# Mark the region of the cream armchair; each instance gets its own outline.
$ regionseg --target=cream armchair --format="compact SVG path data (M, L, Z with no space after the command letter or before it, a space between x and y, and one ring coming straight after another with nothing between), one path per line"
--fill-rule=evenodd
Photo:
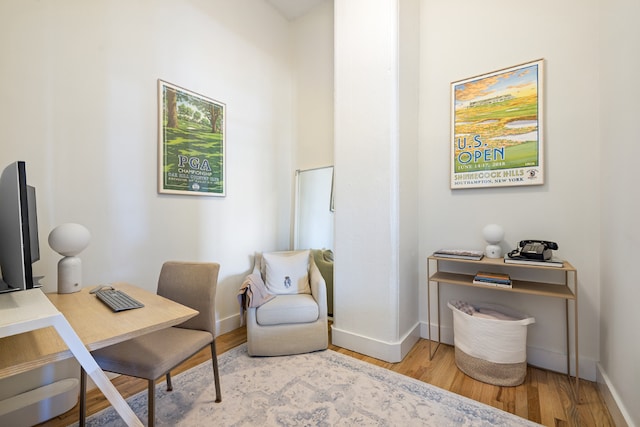
M328 345L327 300L326 283L314 261L312 256L308 256L308 289L311 293L298 293L294 290L286 290L287 294L278 294L267 302L255 308L247 308L247 336L248 354L252 356L277 356L303 353L326 349ZM299 254L309 251L299 251L295 252L283 252L256 254L253 273L260 275L265 283L267 283L269 257L274 255L287 254ZM290 280L287 274L285 282ZM268 290L273 294L273 288Z

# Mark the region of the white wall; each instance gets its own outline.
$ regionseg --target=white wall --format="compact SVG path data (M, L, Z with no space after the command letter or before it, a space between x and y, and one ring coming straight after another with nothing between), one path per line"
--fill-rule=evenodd
M333 2L326 1L290 25L261 1L109 2L6 0L0 3L0 48L4 54L0 66L0 127L3 131L0 165L22 158L28 162L30 181L38 187L42 258L34 270L47 276L48 290L55 289L55 265L59 257L46 245L46 236L53 226L66 221L82 222L93 231L92 243L82 255L86 284L125 279L154 291L160 262L171 257L221 261L218 313L223 325L235 325L235 290L249 268L252 251L288 247L293 170L333 164L333 86ZM421 321L426 322L425 257L442 246L484 247L481 228L489 222L501 223L506 230L505 247L513 247L521 238L547 238L560 243L559 255L568 258L579 271L581 375L593 380L597 360L605 382L628 420L640 424L637 360L640 352L633 327L638 324L638 288L630 270L638 240L638 208L633 161L640 153L634 138L638 96L633 73L639 65L633 42L640 37L635 21L640 14L636 0L542 1L531 7L497 0L448 2L420 0L420 136L419 155L420 251L417 264L420 280ZM539 58L545 58L546 184L541 186L449 191L449 88L452 81ZM228 196L223 199L156 195L156 82L159 77L227 103ZM530 330L530 349L544 364L563 370L564 338L556 332L562 323L560 302L511 295L497 300L532 313L538 321ZM443 289L442 301L459 296L484 299L486 294ZM368 316L347 318L355 323L375 319L373 305ZM345 226L361 220L364 208L354 209L353 217ZM450 314L443 304L443 322L451 327ZM399 330L384 329L385 337L394 337ZM371 236L356 236L367 246ZM368 267L367 259L351 268Z
M420 336L419 317L419 295L420 283L418 266L420 262L418 229L420 224L418 192L420 187L419 172L420 159L418 155L419 143L419 107L420 55L420 0L398 0L399 46L398 88L399 92L398 121L400 140L397 160L399 164L397 198L399 212L398 223L398 244L399 248L398 271L398 322L397 339L404 347L400 353L405 356Z
M293 61L294 85L293 112L295 120L292 125L294 129L294 157L295 169L304 170L333 165L334 143L334 84L333 80L334 50L333 1L325 0L306 14L292 22L292 34L291 38Z
M335 147L335 213L334 316L332 342L385 360L384 349L369 348L372 340L383 346L395 341L398 327L396 265L398 254L396 229L397 209L393 198L396 194L398 137L397 130L397 75L391 75L397 72L397 12L391 1L360 1L335 2ZM367 7L367 14L361 13Z
M333 77L334 53L333 0L325 0L291 23L291 43L293 86L292 114L294 119L291 125L293 130L293 147L292 151L294 170L305 171L301 176L323 177L321 183L326 184L324 173L334 162L334 127L333 112L334 92ZM292 212L292 241L291 248L307 248L309 243L313 243L315 248L333 248L333 213L326 210L321 212L311 213L310 209L315 209L317 204L323 203L317 196L306 203L300 199L294 203L302 203L299 207L298 214L307 211L309 216L295 218L296 212ZM305 222L311 227L305 232L305 225L298 223L297 237L293 229L296 219ZM323 191L331 191L331 174L328 183ZM301 191L298 196L305 194L303 177Z
M638 322L638 312L632 304L640 295L630 270L638 240L638 199L628 183L634 182L633 162L639 155L634 126L637 114L637 86L629 85L638 66L633 43L640 37L635 21L640 14L637 2L630 0L558 3L544 0L533 8L495 1L479 5L470 1L452 6L429 0L422 0L421 5L420 157L420 176L421 260L437 248L446 245L484 247L480 229L489 222L500 222L507 232L503 248L513 248L517 241L528 236L555 239L560 243L559 254L571 260L579 270L581 376L594 380L595 364L600 359L599 371L612 411L618 405L627 424L640 424L637 405L640 379L636 365L640 352L633 328ZM449 88L452 81L538 58L544 58L546 67L546 185L533 188L466 190L448 191L449 156ZM502 299L504 303L529 311L537 317L537 325L531 327L530 351L541 365L563 370L565 365L563 336L547 332L562 330L562 303L542 298L509 296ZM527 21L535 31L504 31L518 26ZM425 286L421 283L422 319L426 321ZM318 140L313 148L301 150L300 156L326 147ZM426 277L424 262L417 261L421 279ZM486 294L467 292L461 295L486 299ZM538 208L539 215L526 215L526 207ZM495 204L504 205L506 199L509 208L494 210ZM581 20L574 20L575 10L581 10ZM445 293L442 300L454 295ZM444 321L451 325L447 314Z
M640 156L640 149L637 136L637 124L640 111L637 101L640 97L640 87L635 83L640 62L637 52L637 42L640 38L640 29L637 24L640 13L640 3L634 0L603 1L600 8L601 59L599 68L601 81L599 96L601 119L600 139L602 172L601 193L602 230L601 235L602 244L600 281L601 285L600 352L599 381L603 382L610 393L605 393L606 398L615 397L629 425L640 425L640 369L637 364L640 359L640 343L637 338L640 315L636 302L640 300L640 293L635 266L637 259L637 248L640 243L640 206L637 185L637 160Z
M8 0L0 2L0 99L0 127L2 131L0 165L25 159L30 183L37 188L42 260L33 265L35 274L45 274L45 291L56 290L56 265L60 257L48 247L47 236L52 228L67 221L85 224L93 235L89 246L81 255L85 285L125 280L154 292L162 262L170 259L220 262L221 266L216 308L221 333L239 326L236 292L244 276L251 270L253 251L288 249L293 179L292 148L292 77L290 51L290 24L263 0L197 0L186 2L162 1L99 1L63 0L54 2ZM158 195L157 190L157 82L159 78L226 103L227 194L224 198Z
M418 286L415 265L417 254L417 238L406 233L409 228L417 229L416 179L417 171L417 120L409 113L418 109L415 93L408 93L399 78L403 76L417 84L417 30L400 31L400 23L415 24L418 2L390 0L367 1L361 0L335 3L335 84L336 88L335 119L335 176L336 214L335 218L334 321L332 332L332 343L381 359L393 362L401 360L417 338L418 302L416 298ZM405 111L409 114L401 120L400 116Z
M599 259L601 243L598 231L600 224L600 149L597 92L599 85L598 61L597 0L560 2L544 0L525 7L517 3L497 0L446 2L425 0L421 4L420 160L421 246L422 259L441 247L461 247L483 249L482 227L490 223L502 224L506 232L504 242L505 248L514 248L521 239L543 239L557 241L559 245L558 255L567 259L578 269L579 291L579 312L580 376L595 380L595 364L599 357L600 275ZM543 186L457 190L449 190L450 128L450 83L455 81L540 58L545 60L544 133L546 182ZM521 295L491 293L445 285L441 287L442 322L446 330L452 326L451 311L445 306L448 299L490 300L517 308L534 316L537 323L529 327L529 362L562 372L566 369L563 300ZM422 288L421 301L426 302L426 278ZM426 321L426 304L422 304L421 318ZM420 263L421 277L426 277L425 264ZM576 19L576 10L580 10L580 19Z
M7 18L0 28L0 46L2 50L0 124L3 131L1 165L19 159L27 161L29 181L37 187L42 260L34 265L35 271L46 275L45 290L55 290L57 255L46 244L50 229L63 222L80 222L92 232L91 244L82 254L84 284L125 280L154 291L161 263L169 258L221 262L217 309L220 320L238 313L235 296L241 277L251 268L250 257L254 251L288 247L292 183L292 80L289 45L289 24L262 0L173 2L111 1L88 2L67 0L54 3L33 1L2 1L0 15ZM227 154L227 196L223 198L158 195L157 190L157 78L163 79L226 103Z

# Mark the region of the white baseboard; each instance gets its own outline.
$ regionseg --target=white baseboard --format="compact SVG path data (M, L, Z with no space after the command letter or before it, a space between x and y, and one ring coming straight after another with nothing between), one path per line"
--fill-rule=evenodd
M630 427L634 425L628 412L619 397L619 396L606 373L600 364L597 364L597 383L606 405L614 422L617 427Z
M337 328L332 324L332 344L344 348L378 359L392 363L400 362L417 342L420 337L419 331L420 325L416 324L412 329L396 342L387 342L348 331Z
M556 372L566 373L567 362L566 353L560 353L546 349L527 346L527 361L530 365ZM580 378L591 381L596 381L596 361L579 356ZM453 327L449 326L441 326L440 331L441 333L440 342L451 345L454 343L453 335ZM428 335L427 322L421 322L420 329L421 338L427 339ZM438 341L438 332L437 325L431 325L431 337L433 341ZM570 362L571 368L571 375L575 377L575 359L572 354Z
M217 319L216 325L217 335L218 335L230 332L240 327L241 326L240 317L240 313L235 314L230 316L223 319Z

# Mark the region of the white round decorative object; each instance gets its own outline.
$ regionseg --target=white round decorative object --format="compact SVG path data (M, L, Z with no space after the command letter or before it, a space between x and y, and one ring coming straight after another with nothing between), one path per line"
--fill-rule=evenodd
M58 282L57 282L59 294L64 294L77 292L81 290L82 286L82 276L81 259L74 256L63 257L58 263Z
M65 294L80 291L82 285L82 276L81 259L75 256L88 246L91 236L87 228L79 224L67 223L59 226L52 230L48 237L49 246L64 257L58 263L58 293Z
M504 231L502 227L496 224L490 224L485 226L483 230L483 236L486 241L491 244L498 244L504 237Z
M488 258L498 258L502 257L502 250L499 244L504 237L504 231L502 227L496 224L489 224L483 228L483 236L485 240L490 244L485 247L485 256Z
M502 256L502 251L500 246L491 244L486 246L485 251L485 256L488 258L501 258Z
M48 240L50 247L63 256L74 256L78 254L88 246L91 236L89 230L85 227L79 224L71 223L66 223L54 228L49 235Z

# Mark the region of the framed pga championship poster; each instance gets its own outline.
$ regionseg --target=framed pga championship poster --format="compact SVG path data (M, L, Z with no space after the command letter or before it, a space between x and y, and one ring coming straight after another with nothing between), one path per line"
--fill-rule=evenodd
M158 103L159 143L158 189L159 193L210 196L225 196L225 119L226 109L225 104L158 79Z
M451 168L450 189L461 189L491 187L540 185L544 183L543 154L543 59L538 60L451 83Z

